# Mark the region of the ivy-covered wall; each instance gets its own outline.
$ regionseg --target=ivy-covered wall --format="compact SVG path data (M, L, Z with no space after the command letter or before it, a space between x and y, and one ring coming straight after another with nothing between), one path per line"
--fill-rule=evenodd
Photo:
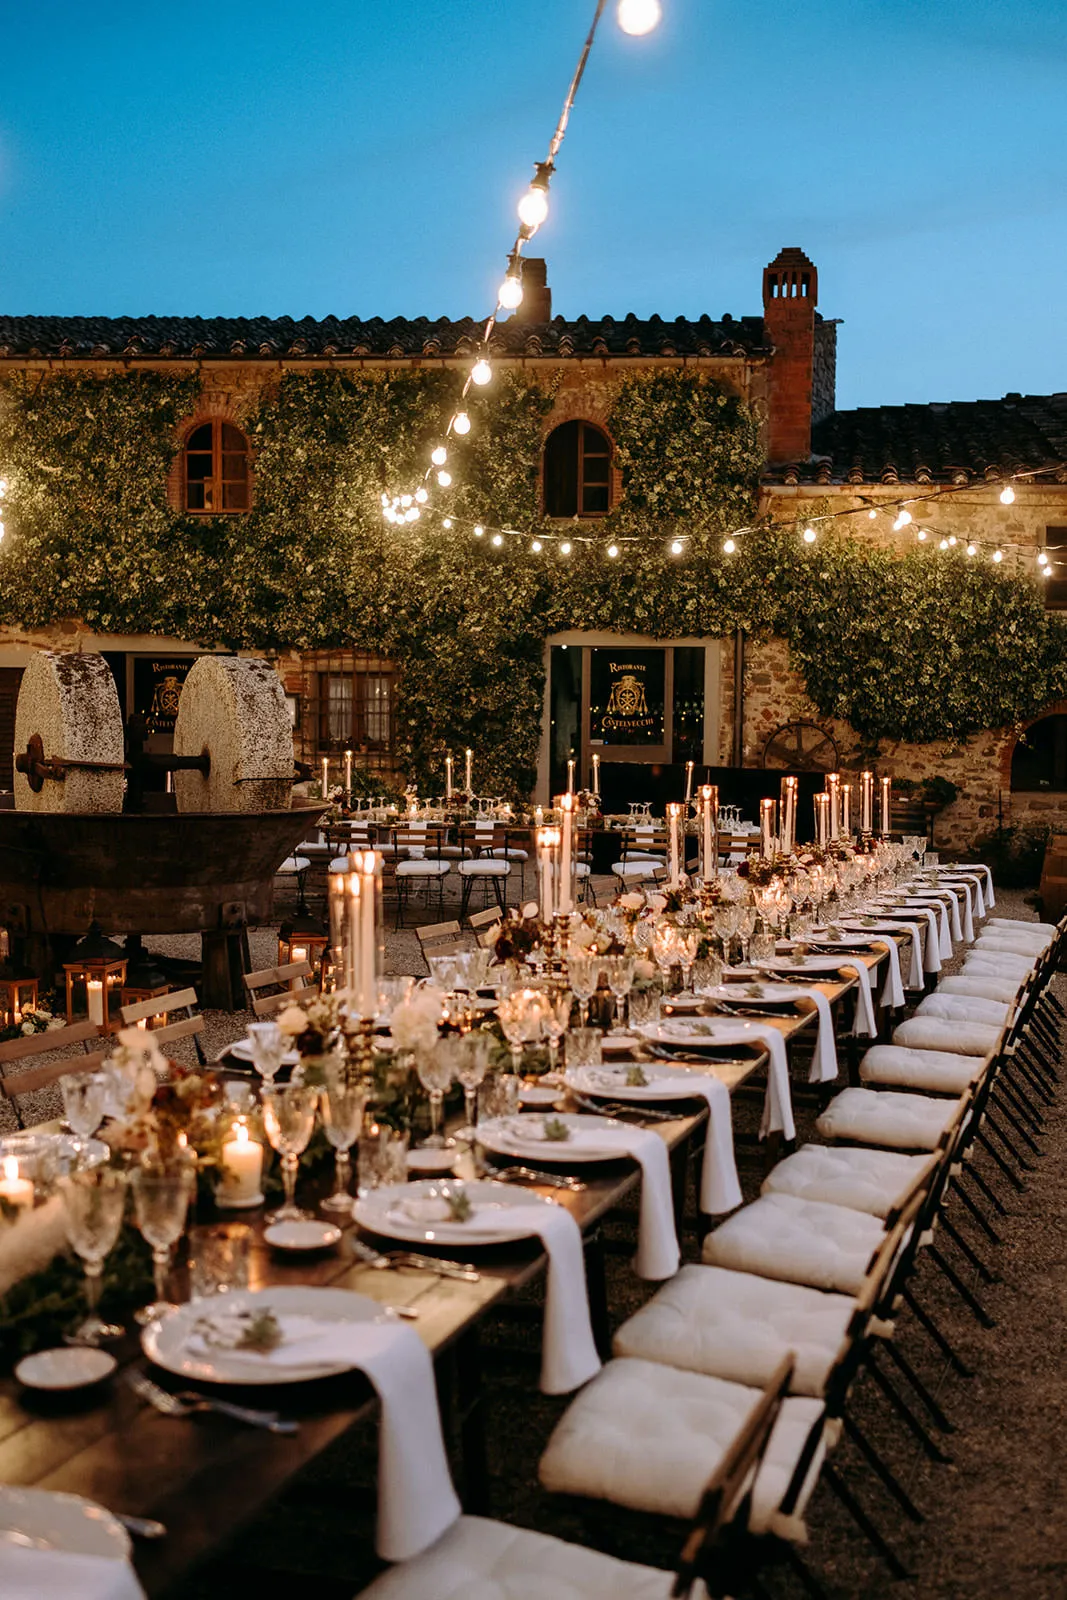
M450 371L295 371L256 391L241 418L255 447L255 505L249 515L198 519L173 510L165 490L182 423L199 411L200 378L153 370L108 374L16 374L0 384L0 471L9 482L0 563L0 622L34 628L77 617L96 633L155 633L228 648L295 649L349 645L393 658L400 669L398 723L405 769L426 787L444 748L476 743L485 754L485 785L518 796L532 787L540 733L544 639L568 628L716 637L738 629L788 640L792 660L820 714L849 722L865 748L886 740L961 740L980 729L1025 718L1067 691L1066 635L1029 580L919 550L902 556L843 539L807 549L789 532L768 528L746 538L733 558L722 554L722 535L755 517L762 447L754 414L708 378L675 369L628 369L612 383L608 425L624 485L619 505L597 529L603 545L534 556L524 540L500 548L424 521L400 530L382 521L379 496L417 477L458 381ZM501 369L489 391L472 398L473 432L452 451L454 515L536 533L541 525L538 464L559 376ZM604 553L612 537L628 541L618 562ZM686 539L682 557L667 553L674 535Z

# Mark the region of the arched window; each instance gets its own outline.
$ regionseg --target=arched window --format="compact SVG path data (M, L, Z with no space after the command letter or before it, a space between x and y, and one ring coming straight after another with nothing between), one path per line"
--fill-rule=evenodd
M248 445L245 435L232 423L215 419L196 426L187 437L184 452L184 506L188 512L212 514L247 511L250 507Z
M593 424L580 420L560 424L547 438L544 451L544 503L546 515L554 517L596 517L608 514L611 498L611 445L606 435Z
M1010 788L1014 792L1067 792L1067 715L1055 714L1041 719L1028 728L1018 741L1012 755Z

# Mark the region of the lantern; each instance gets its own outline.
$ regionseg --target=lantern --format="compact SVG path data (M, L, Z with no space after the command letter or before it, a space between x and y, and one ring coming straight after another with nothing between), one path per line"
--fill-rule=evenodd
M171 992L171 986L165 975L153 966L148 955L142 951L139 959L135 959L134 964L129 966L119 993L120 1008L161 997ZM162 1012L139 1020L135 1025L142 1029L149 1029L167 1025L167 1014Z
M127 961L123 949L103 935L98 923L94 919L87 935L75 945L71 961L63 963L66 982L66 1014L68 1023L74 1021L76 1005L79 1012L83 1010L104 1031L111 1032L121 1025L117 1018L112 1016L112 1008L118 1009L122 987L126 981Z
M291 963L307 961L311 964L313 974L318 971L329 942L324 924L301 905L280 927L278 943L278 966L284 966ZM293 988L303 987L307 980L293 979L289 985Z
M0 973L0 1027L7 1028L20 1026L25 1013L36 1010L38 1003L38 990L37 979L30 977L14 977L6 967Z

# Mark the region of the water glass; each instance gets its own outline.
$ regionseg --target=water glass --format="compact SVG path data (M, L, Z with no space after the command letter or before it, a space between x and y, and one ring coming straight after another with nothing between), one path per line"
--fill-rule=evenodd
M498 1073L491 1076L481 1085L478 1094L478 1121L515 1116L520 1110L520 1078L513 1074Z
M306 1220L310 1214L296 1206L294 1197L299 1158L307 1147L314 1125L319 1096L319 1089L300 1085L289 1085L282 1087L263 1088L262 1097L264 1128L272 1148L281 1156L285 1197L283 1205L267 1217L268 1222L291 1220Z
M107 1078L102 1072L66 1074L60 1081L65 1117L77 1140L79 1147L83 1147L99 1127L104 1115L109 1085Z
M602 1035L599 1029L585 1027L569 1030L564 1039L565 1068L569 1072L578 1068L599 1067L602 1062Z
M420 1083L429 1095L431 1116L431 1133L424 1143L427 1148L444 1149L452 1142L444 1138L440 1128L444 1096L453 1081L455 1065L452 1051L446 1040L442 1040L433 1050L416 1052L416 1070Z
M617 956L608 963L607 972L609 987L616 1004L616 1016L614 1032L622 1031L626 1001L631 991L634 979L635 963L634 958L625 956Z
M631 989L629 997L629 1022L632 1027L654 1026L660 1022L661 1000L661 991L656 985L639 989Z
M586 955L571 955L567 963L567 973L570 987L580 1004L580 1017L583 1028L588 1021L589 1002L596 992L599 980L600 958Z
M492 1048L492 1037L487 1033L479 1031L467 1034L463 1039L455 1074L464 1091L466 1117L466 1125L462 1132L467 1139L473 1141L477 1114L477 1092L485 1077Z
M457 978L457 964L456 957L452 955L431 955L427 955L427 963L429 967L432 980L446 995L454 989Z
M249 1288L252 1230L247 1224L231 1223L197 1227L190 1230L189 1268L190 1278L190 1299L197 1300L211 1297L217 1294Z
M397 1130L383 1124L372 1123L363 1129L359 1140L357 1156L357 1189L360 1196L378 1187L404 1183L407 1178L407 1159L409 1136L407 1130Z
M60 1180L66 1234L69 1243L82 1261L86 1280L87 1316L73 1336L78 1343L97 1344L102 1338L120 1338L124 1332L123 1327L103 1322L97 1312L102 1285L103 1264L118 1239L125 1210L127 1184L125 1174L103 1164L95 1168L79 1170Z
M252 1022L248 1027L253 1063L266 1084L270 1085L282 1064L287 1047L287 1040L276 1020Z
M716 952L693 962L692 983L694 992L699 996L706 996L722 983L723 966L721 958ZM631 997L631 1011L633 1002Z
M184 1232L188 1207L195 1186L195 1169L190 1162L165 1166L148 1166L135 1169L131 1179L137 1225L152 1251L156 1300L136 1313L137 1323L144 1325L160 1318L176 1308L166 1298L166 1280L170 1265L170 1250Z
M352 1199L349 1190L351 1171L350 1149L359 1136L368 1093L367 1084L356 1081L349 1081L343 1068L328 1072L320 1103L323 1125L327 1139L335 1153L335 1176L333 1192L322 1203L322 1210L347 1214L351 1212Z

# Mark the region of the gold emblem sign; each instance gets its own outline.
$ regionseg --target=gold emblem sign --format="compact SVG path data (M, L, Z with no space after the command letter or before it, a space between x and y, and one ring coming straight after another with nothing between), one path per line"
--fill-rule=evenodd
M647 715L648 711L644 687L634 675L626 674L613 682L606 712L606 716L630 719Z

